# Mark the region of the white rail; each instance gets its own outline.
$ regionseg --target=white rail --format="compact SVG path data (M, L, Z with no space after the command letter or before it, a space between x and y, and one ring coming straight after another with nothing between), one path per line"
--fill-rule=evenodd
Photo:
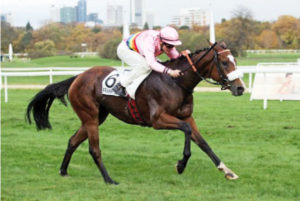
M66 75L77 75L90 68L91 67L35 67L33 68L1 68L0 73L0 90L2 90L2 76L4 80L5 102L8 102L8 89L7 78L10 77L36 76L49 76L49 84L53 83L53 76ZM256 66L239 66L238 69L240 71L244 74L249 73L249 86L248 91L250 92L252 91L252 87L253 73L283 73L287 72L296 73L300 73L300 68L296 68L293 66L298 65L299 67L299 63L267 63L263 64L259 64ZM272 67L273 66L280 65L285 66L284 68ZM122 66L112 66L117 68ZM271 66L264 66L269 65Z

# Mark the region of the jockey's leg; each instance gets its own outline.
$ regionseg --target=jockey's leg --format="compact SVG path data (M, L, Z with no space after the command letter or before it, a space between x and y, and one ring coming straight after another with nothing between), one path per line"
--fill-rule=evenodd
M118 47L117 52L118 57L124 62L132 68L131 72L127 73L126 72L126 76L122 76L119 78L120 82L123 87L127 87L130 84L136 79L140 76L150 72L151 70L144 57L138 53L132 50L131 51L123 40Z

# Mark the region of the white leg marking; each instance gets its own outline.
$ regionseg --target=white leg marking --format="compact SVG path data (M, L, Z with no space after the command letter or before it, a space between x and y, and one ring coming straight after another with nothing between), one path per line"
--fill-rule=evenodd
M230 180L234 180L239 178L233 171L226 167L226 166L222 161L218 167L217 167L219 170L224 172L225 174L226 179Z

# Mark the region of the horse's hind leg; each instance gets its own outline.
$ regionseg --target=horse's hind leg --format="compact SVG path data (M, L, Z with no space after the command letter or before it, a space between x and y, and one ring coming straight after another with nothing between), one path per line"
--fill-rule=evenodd
M68 146L66 151L65 154L63 161L61 165L60 172L61 175L64 176L68 175L67 171L69 163L71 159L72 155L80 144L87 139L88 136L86 131L84 127L80 127L80 129L75 132L75 133L69 140ZM100 108L99 116L99 125L101 125L104 121L108 115L108 113L104 108Z
M230 180L238 179L238 177L233 171L226 167L226 166L218 157L213 151L207 143L203 138L200 133L194 120L193 117L190 117L186 119L186 122L190 124L192 129L192 140L208 155L220 171L222 171L225 173L225 177Z
M89 142L89 149L90 153L101 173L105 182L111 184L118 184L118 183L112 180L107 171L102 161L101 153L99 145L98 125L97 123L90 122L85 125L87 129Z
M68 174L67 171L68 166L71 159L72 155L76 149L83 141L87 139L87 133L86 131L82 126L69 140L68 146L66 151L65 154L63 161L60 168L60 173L62 176L66 176Z

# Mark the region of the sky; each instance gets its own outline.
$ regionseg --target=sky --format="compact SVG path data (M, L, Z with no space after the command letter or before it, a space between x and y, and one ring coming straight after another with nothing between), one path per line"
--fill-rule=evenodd
M173 16L178 15L181 8L200 8L208 11L210 2L214 13L214 18L215 22L221 22L221 18L230 19L232 16L232 11L236 10L241 7L244 7L251 11L254 19L261 21L276 21L280 15L291 15L297 18L300 18L300 0L220 0L145 0L146 9L154 13L155 17L155 25L166 25L170 23ZM58 6L75 6L78 0L0 0L0 10L1 14L8 13L12 13L12 21L14 26L25 26L28 20L34 28L38 28L50 18L50 5L54 4ZM97 12L102 20L106 21L106 6L110 4L113 5L124 5L125 10L129 11L129 0L87 0L87 13Z

